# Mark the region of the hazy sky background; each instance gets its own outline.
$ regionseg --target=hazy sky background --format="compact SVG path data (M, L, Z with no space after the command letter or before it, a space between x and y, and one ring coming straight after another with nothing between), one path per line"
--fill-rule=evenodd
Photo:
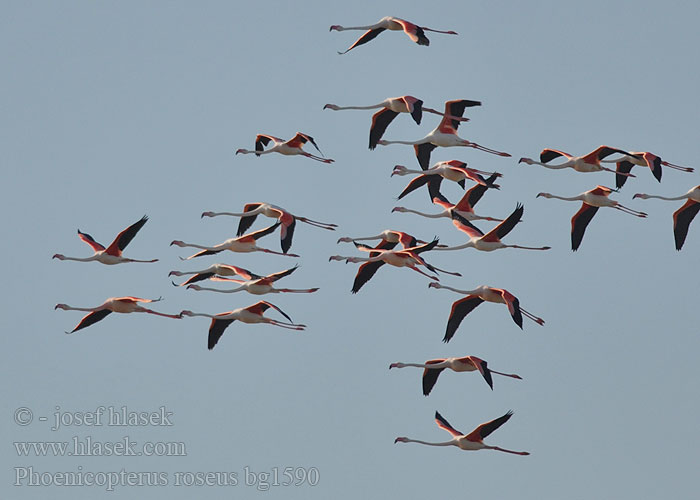
M683 202L631 200L636 192L677 196L700 183L700 175L665 169L661 185L642 167L613 198L650 216L645 220L602 208L592 220L578 253L570 251L570 219L581 204L534 198L542 190L569 197L600 185L614 186L613 174L550 170L516 163L521 156L536 157L544 146L582 155L603 144L635 151L652 151L670 162L697 167L700 72L698 61L700 6L695 2L316 2L4 2L0 26L0 62L3 69L0 156L3 166L4 300L2 497L17 499L103 497L104 487L14 487L16 467L33 467L36 472L165 472L171 485L164 487L117 486L109 498L265 498L333 499L470 496L492 498L694 498L697 493L699 391L697 314L700 222L694 221L682 252L674 250L671 215ZM441 282L464 290L483 284L509 289L528 310L547 320L543 328L527 320L521 332L501 305L484 304L467 317L449 345L441 342L454 293L427 288L428 281L413 271L384 266L355 297L349 291L358 266L327 261L332 254L359 255L351 244L335 244L340 236L368 236L389 228L454 245L467 241L446 219L432 220L390 211L409 177L389 177L395 164L418 168L411 146L366 148L372 111L323 111L323 104L365 105L407 93L440 110L447 99L480 99L459 135L513 155L504 159L466 148L436 149L432 161L459 159L478 169L503 172L502 189L485 194L476 212L504 218L522 201L526 214L504 242L554 248L547 252L467 250L424 254L429 263L464 274ZM261 298L241 293L230 295L173 288L168 271L202 269L215 262L235 264L265 275L300 263L301 269L278 284L292 288L321 287L316 294L265 296L309 329L300 333L266 325L231 324L213 352L206 349L207 318L174 320L142 314L113 315L83 331L67 336L83 314L53 309L58 302L88 308L114 296L164 297L153 309L173 314L185 309L213 314L252 304ZM340 225L334 233L298 223L292 250L303 258L229 253L182 262L190 250L167 246L174 239L214 245L236 234L237 218L199 219L203 210L240 211L246 202L274 202L298 215ZM185 442L185 457L19 457L13 441L70 441L76 436L100 441ZM464 433L510 409L516 414L485 442L532 453L529 457L392 443L397 435L438 442L450 439L432 420L436 410ZM443 373L429 398L421 394L419 369L388 370L388 364L466 355L482 356L493 369L520 374L524 381L496 378L493 393L477 374ZM98 406L172 412L173 427L69 427L50 431L56 407L69 412L95 411ZM75 235L78 228L104 244L145 213L151 218L127 249L125 256L160 262L114 266L51 260L53 253L87 257L92 251ZM429 34L430 47L419 47L399 32L388 32L340 57L362 32L329 32L330 24L370 25L388 14L433 28L458 31L460 36ZM326 165L300 157L234 155L236 148L252 148L257 132L289 138L299 131L310 134L334 164ZM278 486L263 494L245 484L244 467L256 472L317 467L321 479L315 487ZM174 473L235 471L240 483L236 487L172 486ZM440 121L427 113L420 128L403 114L388 128L385 139L419 139ZM436 211L420 191L399 203L418 210ZM16 426L12 415L20 406L33 410L33 424ZM444 183L443 194L456 202L463 192L453 183ZM279 250L277 232L259 244Z

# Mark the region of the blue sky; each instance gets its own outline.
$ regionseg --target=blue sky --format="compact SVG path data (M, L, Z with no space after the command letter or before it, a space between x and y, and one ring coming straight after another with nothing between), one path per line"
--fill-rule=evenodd
M436 2L421 5L382 1L363 4L251 2L5 3L0 34L0 60L5 71L0 140L5 243L3 386L5 498L96 498L104 487L13 487L17 466L42 471L160 471L171 480L165 487L116 486L112 498L250 498L263 493L245 484L244 469L261 472L288 467L318 468L317 486L271 487L267 498L327 498L447 496L460 492L497 498L657 498L672 491L675 498L693 498L697 465L698 327L692 308L697 306L700 223L696 221L681 252L674 250L670 216L683 202L631 200L636 192L676 196L699 184L698 175L665 170L660 184L643 168L613 198L650 216L644 220L602 208L590 224L579 252L570 252L569 221L580 205L534 197L543 190L568 197L614 181L612 174L557 171L516 163L520 156L536 157L545 146L581 155L603 145L657 153L667 161L697 168L699 6L694 3L614 2ZM511 290L525 308L547 320L544 328L527 321L520 332L502 306L485 304L468 316L449 345L441 342L450 307L459 295L427 288L428 280L413 272L385 266L355 297L349 292L357 266L327 261L330 254L357 255L351 244L335 244L340 236L366 236L389 228L454 245L467 241L449 222L390 212L408 177L389 177L395 164L418 168L411 146L366 149L371 111L323 111L324 103L363 105L406 93L439 110L446 99L482 100L459 135L514 155L504 159L466 148L436 149L432 161L459 159L478 169L503 173L500 191L486 193L476 212L505 218L522 201L526 214L505 242L554 247L548 252L466 250L425 255L434 266L462 272L463 278L443 277L442 283L466 290L484 284ZM298 263L301 269L280 283L289 288L321 287L319 293L265 296L308 329L300 333L263 325L231 324L214 351L206 351L207 319L170 320L144 314L116 315L69 337L82 313L53 310L55 303L94 307L111 296L163 297L154 310L219 313L255 303L257 296L200 292L172 287L166 274L225 261L266 275ZM188 250L168 246L173 239L213 244L235 235L236 218L199 219L202 211L240 211L246 202L271 202L303 216L340 225L336 233L298 224L292 249L301 259L258 254L227 254L181 263ZM13 442L70 441L76 436L106 442L184 442L188 453L177 457L19 457ZM485 442L532 453L529 457L392 443L396 435L441 442L449 438L432 420L435 410L464 432L511 409L516 415ZM476 374L444 373L429 398L421 395L419 369L388 370L388 364L462 355L482 356L494 369L521 374L524 380L496 379L493 393ZM90 412L101 406L144 412L172 411L173 426L49 428L54 411ZM75 235L78 228L104 244L145 213L151 218L124 253L158 263L112 266L51 260L53 253L87 257L91 250ZM340 57L360 32L327 32L330 24L370 25L388 14L433 28L458 31L460 36L429 35L430 47L417 46L401 33L388 32ZM234 155L236 148L252 148L257 132L290 138L297 130L310 134L334 164L326 165L299 157ZM175 472L237 472L238 487L172 486ZM385 139L418 139L439 122L426 114L420 127L400 115L386 132ZM18 427L12 416L22 406L49 420ZM432 212L424 193L413 193L399 204ZM455 202L462 190L447 182L443 194ZM279 249L278 235L263 238L260 244Z

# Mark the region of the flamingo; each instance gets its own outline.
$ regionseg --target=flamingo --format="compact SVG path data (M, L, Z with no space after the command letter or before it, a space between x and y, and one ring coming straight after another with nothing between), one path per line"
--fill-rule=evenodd
M633 198L649 199L652 198L671 201L678 200L687 199L686 203L673 214L674 225L673 226L676 250L680 251L682 248L688 233L689 225L700 210L700 185L690 189L686 194L675 197L668 197L638 193L633 196Z
M406 95L401 97L388 98L377 104L365 106L340 106L333 104L326 104L323 109L340 110L364 110L382 108L372 116L369 139L369 149L375 149L379 140L383 135L389 125L399 113L410 113L416 124L420 125L423 111L443 116L444 114L431 108L423 107L423 101L412 96ZM469 119L464 117L450 117L459 121L469 121Z
M571 234L572 250L577 251L582 241L586 228L596 213L599 207L609 207L614 208L622 212L642 218L647 217L647 214L630 209L609 198L609 196L614 190L610 188L600 185L595 188L573 197L563 197L544 192L538 194L537 197L551 198L569 201L583 201L582 205L580 209L571 219Z
M200 281L208 279L214 276L240 276L247 280L253 280L261 278L263 277L240 267L220 263L210 266L203 270L186 272L176 271L170 271L169 276L195 275L179 285L176 285L173 281L173 285L178 286L185 286Z
M561 151L547 148L542 150L540 154L540 162L529 158L520 158L519 163L525 163L529 165L537 164L552 169L572 168L578 172L595 172L604 171L615 172L617 176L636 177L636 176L628 172L616 171L601 165L601 161L605 158L613 154L618 153L627 156L631 154L622 150L605 146L601 146L593 151L583 156L576 157ZM562 163L553 165L548 162L559 157L563 157L567 160Z
M492 181L498 177L502 177L502 174L495 172L486 172L476 169L468 168L466 163L458 160L450 160L437 163L427 170L413 170L401 165L395 166L391 176L397 175L402 176L412 174L420 174L415 179L411 181L398 197L400 199L423 185L428 184L429 192L432 200L439 191L439 187L443 179L456 182L464 189L466 180L469 179L479 184L496 189L501 187ZM483 178L482 175L492 176L492 179L488 181Z
M523 379L519 375L502 373L488 368L486 361L474 356L465 356L460 358L452 357L428 360L424 364L416 363L405 363L399 362L390 364L389 369L395 368L414 367L424 368L422 380L423 395L428 396L435 384L441 372L447 368L457 372L470 372L478 370L488 385L493 391L493 382L491 373L518 379Z
M531 247L516 245L508 245L501 242L501 238L505 237L521 220L524 209L523 205L518 203L515 210L502 222L489 232L485 234L457 212L452 210L452 219L453 223L459 230L464 232L470 237L470 241L462 245L435 249L444 251L451 250L458 250L471 247L483 251L492 251L503 248L512 248L532 250L548 250L552 248L548 246L540 247Z
M270 135L258 134L255 141L255 151L248 150L242 148L237 150L235 154L254 154L257 156L264 154L276 152L285 155L301 155L325 163L333 163L334 160L313 155L302 150L302 146L309 141L321 154L323 154L320 150L312 137L298 131L293 138L287 141ZM271 141L274 144L268 149L264 149Z
M139 305L139 303L151 303L160 301L163 298L153 299L149 299L127 296L125 297L114 297L106 299L101 305L90 308L73 307L65 304L57 304L54 309L85 311L89 312L78 324L72 331L66 333L70 334L87 327L103 319L112 312L123 313L142 312L175 319L181 319L181 315L174 315L166 314L154 311Z
M249 278L245 280L213 277L212 281L238 282L241 286L228 290L204 287L194 284L189 284L187 288L199 291L204 290L222 293L233 293L243 291L256 295L262 295L270 293L311 293L316 292L320 288L302 289L292 289L284 288L278 289L273 287L274 282L293 273L298 267L298 265L289 269L262 277L258 277L253 279Z
M122 252L138 232L149 219L145 214L140 220L120 232L108 247L105 247L96 241L89 234L77 231L79 238L93 249L94 253L92 256L84 258L68 257L61 254L56 254L51 258L62 260L68 260L84 262L95 261L108 265L133 262L142 263L150 263L157 262L159 259L145 260L141 260L126 258L122 256Z
M208 349L212 350L222 336L225 329L235 320L250 324L265 323L281 327L300 331L305 329L306 325L292 323L291 318L278 307L271 303L266 301L260 301L250 306L236 309L232 311L212 315L204 313L197 313L187 310L183 310L179 315L188 317L200 316L212 318L208 334ZM288 319L289 323L279 321L262 316L270 308L275 309Z
M488 302L506 304L513 320L522 330L523 328L523 315L540 325L544 325L544 320L527 311L520 307L519 299L506 290L483 285L471 290L462 290L434 283L430 283L429 288L443 288L468 296L453 303L449 317L443 342L449 342L454 335L464 317L472 311L483 302Z
M441 428L449 432L453 437L450 441L444 442L429 442L402 437L396 437L395 443L400 442L405 443L412 442L432 446L456 446L463 450L476 450L487 449L520 455L529 455L529 452L514 451L494 446L490 446L483 443L483 439L485 438L509 420L513 413L511 410L504 415L498 418L480 425L470 433L466 435L456 430L436 411L435 418L437 425Z
M423 138L415 141L395 141L379 140L378 144L384 145L395 144L402 144L413 145L415 150L418 161L423 170L427 170L430 160L430 155L433 149L437 147L455 147L459 146L466 147L470 147L501 156L510 157L510 154L481 146L478 144L459 137L456 133L460 123L452 117L462 117L466 107L480 106L482 102L467 100L454 100L445 102L445 108L444 117L436 128Z
M342 55L348 52L357 46L362 45L372 40L385 30L396 31L403 31L408 35L411 40L419 45L429 46L429 41L424 32L429 31L444 34L457 35L456 31L443 31L419 26L399 18L386 16L378 22L372 25L367 26L345 27L338 25L332 25L329 31L362 30L368 30L346 50L338 53Z
M424 244L425 242L417 239L408 233L392 230L384 230L378 235L374 236L354 238L348 237L342 237L337 240L337 243L346 242L376 240L378 239L382 241L374 248L377 249L385 249L390 250L394 248L399 242L404 249L416 246L419 243Z
M281 207L262 202L264 203L249 203L244 206L243 213L219 212L212 212L210 211L202 213L201 217L232 216L237 217L241 217L237 231L237 236L243 235L253 224L256 218L260 214L277 220L281 225L280 235L281 239L281 247L284 253L287 253L291 246L295 227L297 221L303 222L313 226L328 230L335 230L337 224L332 224L319 222L300 216L295 216Z
M218 245L212 246L204 246L185 242L178 240L173 240L169 246L190 247L202 249L203 250L182 260L188 260L197 257L215 254L225 250L244 253L259 251L272 254L293 257L300 257L297 254L283 253L256 246L256 240L264 236L272 233L281 224L278 222L267 228L226 240Z
M648 166L657 181L661 183L662 173L662 165L667 167L686 172L694 172L694 168L680 166L664 161L658 156L649 152L630 152L629 154L614 160L602 160L601 163L616 163L616 186L618 190L624 185L627 179L626 174L630 172L633 166Z
M451 218L453 212L457 212L463 217L468 220L476 220L501 221L503 220L490 217L486 217L475 214L473 207L481 198L486 190L488 189L487 185L477 184L466 192L456 205L451 203L443 196L439 193L432 199L433 203L442 207L443 211L436 214L429 214L399 206L393 208L392 212L412 213L429 218L437 218L446 217ZM494 173L488 180L492 186L497 174Z
M417 268L418 265L423 265L432 272L437 274L438 271L457 276L461 276L461 274L447 271L437 268L427 263L419 254L435 248L439 242L437 238L427 244L411 247L399 251L374 248L354 242L355 246L360 250L370 252L370 258L334 256L329 257L329 261L336 260L344 260L347 262L357 263L364 262L360 267L354 281L351 291L353 294L358 292L363 285L375 274L377 269L386 263L398 267L407 267L427 277L432 280L436 280L439 278L429 275Z

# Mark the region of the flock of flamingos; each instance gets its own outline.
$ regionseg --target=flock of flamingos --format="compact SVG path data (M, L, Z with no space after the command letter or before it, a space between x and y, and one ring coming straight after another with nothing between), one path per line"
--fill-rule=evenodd
M427 214L403 207L395 207L393 211L408 212L431 218L449 217L457 229L470 237L466 244L450 247L440 245L437 239L427 242L400 231L386 230L374 236L338 239L338 243L349 242L368 257L332 255L329 260L361 263L350 290L356 294L384 264L408 268L429 278L429 287L449 290L465 296L452 304L443 340L449 343L466 316L483 302L504 304L516 325L523 329L523 316L542 326L545 321L522 308L519 299L507 290L486 286L463 290L439 284L438 272L457 276L461 274L440 269L428 263L422 255L429 251L453 251L468 248L485 251L509 248L547 251L549 246L533 247L502 243L504 239L521 220L525 208L520 204L504 219L475 214L474 206L488 190L500 188L495 182L502 174L475 170L460 160L442 161L430 167L430 154L436 147L468 147L503 157L512 155L474 143L457 135L460 124L468 120L464 115L467 108L481 105L479 101L459 99L446 102L443 112L423 106L423 101L411 96L400 96L367 106L341 106L326 103L324 109L337 110L356 109L361 110L378 109L372 117L369 138L369 149L394 144L413 145L421 170L412 170L398 164L391 175L416 176L399 195L399 199L425 186L431 200L441 211ZM640 218L646 217L646 213L630 209L609 197L620 190L630 177L633 166L647 167L660 183L662 176L662 166L691 173L692 168L672 164L649 152L630 152L617 148L602 146L587 154L578 157L549 147L540 153L539 161L523 157L518 162L553 169L571 168L578 172L612 172L615 176L616 188L598 186L576 196L562 196L539 192L538 197L581 202L581 207L571 218L571 242L573 252L580 248L586 228L600 207L609 207ZM184 261L224 252L261 252L298 258L297 254L289 253L297 221L327 230L334 230L338 226L295 215L280 207L266 203L247 203L241 212L203 212L202 217L240 217L237 236L214 245L203 245L174 240L171 245L198 249ZM236 320L246 323L265 323L293 330L303 330L306 325L293 323L289 315L270 302L263 300L249 306L217 314L200 313L184 310L177 314L156 312L142 305L161 300L116 296L95 307L80 308L58 303L56 309L88 311L71 333L87 328L112 313L142 312L177 319L187 316L211 317L207 348L213 349L229 325ZM170 276L191 276L177 286L222 293L245 291L254 295L274 293L314 293L318 288L298 289L274 288L277 281L292 274L298 267L263 276L233 265L215 264L197 271L171 271ZM499 372L489 368L487 362L474 356L428 360L424 363L391 363L390 368L423 367L422 387L424 396L429 394L444 369L462 372L478 371L492 390L492 374L519 379L518 375ZM490 449L520 455L530 454L484 444L483 440L513 416L509 413L480 425L468 434L457 431L436 411L435 418L438 426L451 434L452 440L437 443L399 437L394 442L413 442L434 446L457 446L464 450ZM112 264L158 261L127 258L121 254L149 219L145 216L124 230L106 247L78 229L78 237L93 249L94 255L82 258L54 254L55 259ZM325 157L311 136L300 132L287 141L264 133L256 135L255 150L239 149L235 154L264 154L301 155L326 164L335 161ZM364 34L340 55L372 40L385 30L402 31L416 44L428 46L427 31L455 35L455 31L441 31L419 26L398 18L386 17L374 25L354 27L331 26L330 31L365 30ZM632 198L687 201L673 214L673 231L676 249L681 251L691 222L700 209L700 184L681 196L669 197L639 193ZM420 126L423 111L442 116L439 125L423 138L411 141L383 140L386 129L399 114L406 113ZM467 182L474 184L455 205L440 192L442 180L456 182L464 189ZM257 241L280 228L281 252L258 246ZM271 226L247 233L258 215L277 220ZM235 283L233 289L215 289L196 284L205 280ZM499 222L494 228L485 232L474 226L475 221ZM263 316L268 309L274 309L288 321L280 321ZM312 154L302 149L309 142L320 155ZM374 247L359 242L380 240ZM615 164L615 169L605 167L605 163Z

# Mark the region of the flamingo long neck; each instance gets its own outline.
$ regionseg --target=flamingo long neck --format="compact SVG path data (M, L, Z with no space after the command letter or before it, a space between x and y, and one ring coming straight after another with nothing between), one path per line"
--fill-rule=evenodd
M476 290L463 290L444 285L440 285L440 286L435 288L447 289L453 291L457 293L468 295L471 294L475 294Z
M379 27L382 27L378 24L373 24L375 25L363 26L349 27L337 26L336 29L337 31L354 30L370 30L375 29Z
M429 442L407 438L404 442L410 442L417 443L430 446L447 446L456 445L456 443L452 440L445 442Z
M436 218L449 217L449 213L445 211L435 214L430 214L406 208L401 211L405 212L412 213L428 218Z
M241 217L253 215L258 215L256 214L260 212L252 211L251 212L243 213L221 212L212 212L208 215L211 217L222 216L228 216Z
M99 306L91 308L85 308L77 307L67 306L66 310L71 310L89 312L93 312L102 309L102 306Z
M212 315L204 313L196 313L193 312L185 316L198 316L210 318L215 319L220 319L220 318L214 315Z
M65 256L60 260L67 260L83 262L87 262L97 260L97 253L95 253L95 254L89 257L83 258Z
M415 363L398 363L394 366L397 368L409 367L428 368L438 368L443 367L444 363L427 364Z
M379 144L387 145L390 144L394 144L415 145L419 145L430 141L424 138L419 140L411 141L404 141L396 140L392 141L388 140L382 140Z
M684 194L676 197L666 197L658 195L647 195L646 198L652 198L664 200L669 201L673 201L680 200L688 198L688 194Z
M222 293L233 293L245 290L246 288L247 287L243 286L233 289L228 290L224 290L208 287L203 287L199 286L197 290L201 290L212 291Z
M565 197L552 194L549 194L548 198L553 198L566 201L579 201L583 198L579 195L572 197Z
M180 246L202 249L207 250L216 250L216 248L214 247L200 245L183 242L184 243Z
M385 107L384 103L380 103L378 104L363 106L337 106L337 110L364 110L375 109ZM353 28L344 28L347 29L355 29Z

